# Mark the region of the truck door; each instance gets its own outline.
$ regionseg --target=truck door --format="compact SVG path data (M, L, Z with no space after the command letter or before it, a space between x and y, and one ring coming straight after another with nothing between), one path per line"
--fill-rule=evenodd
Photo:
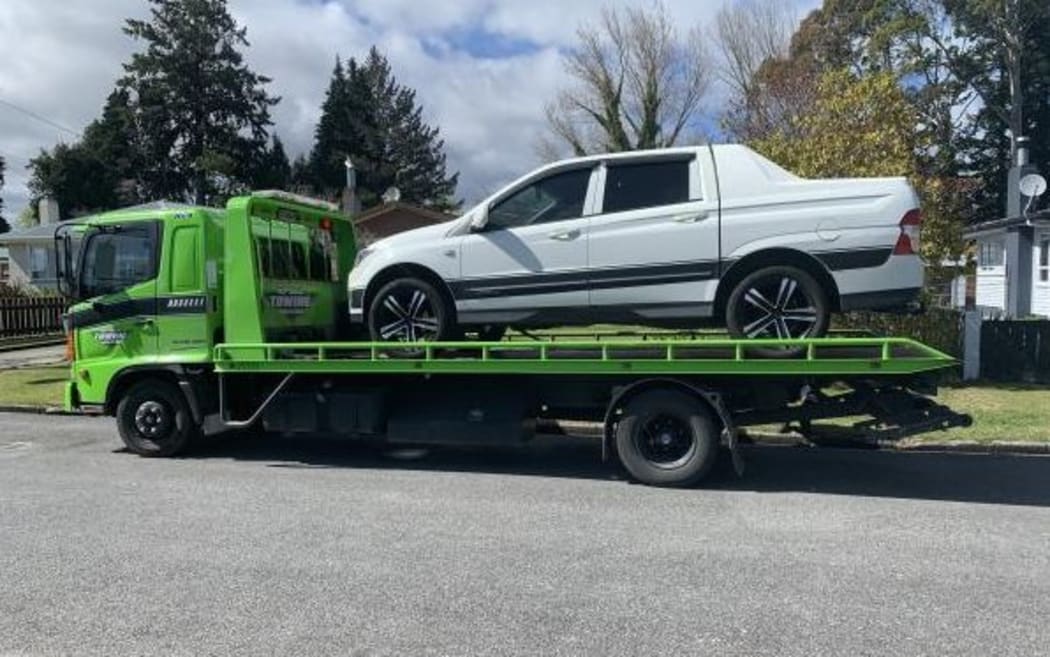
M138 221L91 227L86 233L78 275L78 297L85 300L70 316L71 324L77 331L77 356L79 364L86 366L113 359L124 367L131 361L147 361L155 359L157 354L157 279L161 225L160 221Z

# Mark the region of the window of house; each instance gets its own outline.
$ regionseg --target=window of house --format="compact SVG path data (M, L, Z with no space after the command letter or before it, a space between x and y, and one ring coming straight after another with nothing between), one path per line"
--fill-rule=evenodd
M578 218L582 216L591 170L587 169L579 169L554 174L525 187L499 202L490 209L488 216L488 225L495 228L508 228Z
M6 258L0 258L0 283L6 283L9 281L10 273L10 269L9 260Z
M1000 267L1004 265L1004 246L1001 240L980 241L978 255L978 265L981 267Z
M681 203L689 201L689 171L690 161L684 160L611 165L607 169L606 182L602 212L609 213Z
M1050 282L1050 235L1045 235L1038 241L1038 278L1039 282Z
M37 247L35 246L30 248L30 275L32 280L39 280L47 277L48 261L48 250L44 247Z

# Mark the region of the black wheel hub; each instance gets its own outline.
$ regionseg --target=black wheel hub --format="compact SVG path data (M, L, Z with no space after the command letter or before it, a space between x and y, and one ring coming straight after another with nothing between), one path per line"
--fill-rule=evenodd
M413 286L405 285L389 290L376 306L376 316L373 320L381 340L403 342L429 341L437 339L440 327L434 304L425 291Z
M139 434L150 440L162 440L170 434L173 427L172 417L168 408L159 402L150 400L142 402L136 410L134 419L135 427Z
M741 334L751 338L771 338L786 339L807 337L812 333L818 322L818 313L815 302L798 281L790 276L773 275L758 279L747 290L738 303L737 309Z
M664 468L673 468L682 465L692 456L696 449L696 444L689 423L676 416L662 414L646 418L636 436L639 450L645 459L654 465Z

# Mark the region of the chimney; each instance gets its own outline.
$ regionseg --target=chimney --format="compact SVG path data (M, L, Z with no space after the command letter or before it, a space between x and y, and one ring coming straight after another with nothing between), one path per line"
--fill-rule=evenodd
M346 186L343 193L342 206L342 211L347 215L353 217L360 211L360 204L356 192L356 171L352 161L348 155L344 163L346 171Z
M57 224L60 220L59 205L55 199L48 197L43 197L38 204L38 216L40 225Z

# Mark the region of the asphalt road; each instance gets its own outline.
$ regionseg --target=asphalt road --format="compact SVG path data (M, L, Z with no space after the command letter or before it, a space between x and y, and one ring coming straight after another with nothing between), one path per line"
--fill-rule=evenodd
M213 444L184 459L150 461L123 452L109 419L0 415L0 655L518 655L982 655L1046 655L1050 647L1050 459L769 448L750 448L743 480L724 470L703 490L660 490L627 483L600 461L593 441L549 438L524 449L452 450L391 455L335 443L249 436Z

